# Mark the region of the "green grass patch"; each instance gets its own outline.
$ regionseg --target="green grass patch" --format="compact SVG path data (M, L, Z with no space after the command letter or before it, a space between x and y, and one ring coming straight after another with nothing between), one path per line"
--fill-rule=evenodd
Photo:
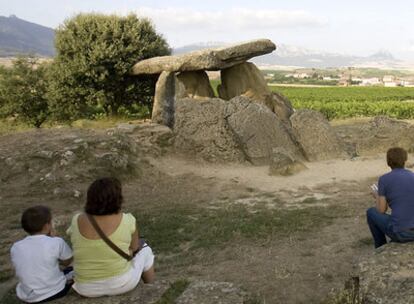
M180 295L185 291L189 284L190 283L186 280L179 280L171 284L169 288L155 304L174 304Z
M189 206L166 207L163 209L151 210L135 214L142 234L148 241L153 249L159 253L174 253L181 252L183 245L187 250L209 248L222 245L235 240L243 239L253 241L267 240L271 238L275 239L300 232L307 232L330 224L340 214L339 207L326 208L322 207L312 207L294 210L278 210L263 208L252 209L245 206L235 205L220 209L206 209Z

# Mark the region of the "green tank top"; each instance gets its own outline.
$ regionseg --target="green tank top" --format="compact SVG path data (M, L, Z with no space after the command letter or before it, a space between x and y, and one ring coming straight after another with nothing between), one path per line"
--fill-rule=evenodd
M75 281L82 283L92 282L106 279L126 273L131 267L131 263L126 260L119 255L105 243L102 239L94 240L83 237L80 232L78 226L78 218L80 214L76 214L73 218L70 226L67 232L71 239L74 259ZM109 237L110 240L126 253L129 253L129 249L132 234L136 231L136 220L132 214L127 214L123 213L122 219L118 227Z

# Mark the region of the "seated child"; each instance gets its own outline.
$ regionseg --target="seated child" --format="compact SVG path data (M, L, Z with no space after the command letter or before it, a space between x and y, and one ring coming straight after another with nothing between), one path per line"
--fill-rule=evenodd
M29 235L23 239L13 244L11 251L11 257L18 281L16 292L18 298L25 302L32 303L36 303L45 302L62 297L67 294L71 287L71 283L60 269L59 265L68 266L72 260L72 251L63 239L54 236L54 231L52 225L52 217L50 209L44 206L35 206L24 211L21 220L22 227Z

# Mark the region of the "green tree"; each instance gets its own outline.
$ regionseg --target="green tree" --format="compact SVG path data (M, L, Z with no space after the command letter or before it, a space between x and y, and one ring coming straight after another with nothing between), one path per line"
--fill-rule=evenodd
M47 89L47 75L48 63L39 63L36 58L26 57L20 57L13 61L12 68L2 68L0 78L0 114L2 117L15 116L20 120L27 122L36 127L40 127L43 122L47 119L49 113L46 95Z
M67 20L57 29L55 42L57 53L51 72L51 77L49 101L51 110L56 118L63 120L71 120L82 117L88 117L98 110L103 111L107 114L117 114L121 107L127 109L134 105L150 106L152 102L153 90L155 86L155 80L150 78L140 78L129 75L132 66L138 61L152 57L166 55L171 52L164 38L156 32L152 24L148 19L140 18L132 14L125 17L113 15L91 14L80 14Z

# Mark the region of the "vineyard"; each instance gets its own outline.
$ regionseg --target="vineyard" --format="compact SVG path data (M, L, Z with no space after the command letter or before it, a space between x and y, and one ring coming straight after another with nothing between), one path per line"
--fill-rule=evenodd
M394 88L384 87L325 87L272 87L271 89L281 93L287 97L292 103L295 108L300 109L306 108L316 110L321 112L329 119L356 117L369 117L381 115L386 115L390 117L401 119L414 119L414 88L410 88L398 87Z

